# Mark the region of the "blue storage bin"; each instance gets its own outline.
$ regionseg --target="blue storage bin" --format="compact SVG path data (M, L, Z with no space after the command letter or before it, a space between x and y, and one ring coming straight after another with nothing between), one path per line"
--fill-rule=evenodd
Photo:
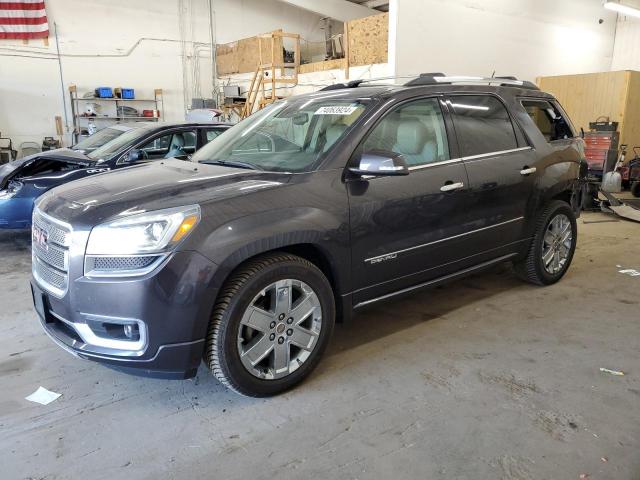
M111 87L99 87L95 89L95 94L96 98L113 98L113 91Z
M126 88L122 88L121 90L121 94L123 99L133 99L135 98L134 89Z

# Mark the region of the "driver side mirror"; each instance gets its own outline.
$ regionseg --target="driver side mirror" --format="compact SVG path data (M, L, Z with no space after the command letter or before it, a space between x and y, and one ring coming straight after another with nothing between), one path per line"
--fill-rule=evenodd
M356 175L363 176L401 176L409 174L409 169L403 156L395 152L383 150L371 150L361 154L358 161L358 166L349 168L350 172Z
M142 150L138 149L133 149L128 152L127 158L127 162L130 163L136 162L144 159L144 153Z

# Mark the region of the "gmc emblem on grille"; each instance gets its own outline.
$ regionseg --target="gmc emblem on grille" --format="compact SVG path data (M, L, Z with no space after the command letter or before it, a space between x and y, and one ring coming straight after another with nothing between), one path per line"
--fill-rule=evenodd
M48 233L42 229L34 225L33 224L32 233L32 239L33 243L43 250L48 252Z

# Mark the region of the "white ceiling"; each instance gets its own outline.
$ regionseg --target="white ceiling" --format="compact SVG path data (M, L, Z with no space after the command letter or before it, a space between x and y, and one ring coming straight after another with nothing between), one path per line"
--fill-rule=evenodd
M385 12L389 10L389 0L348 0L348 1L381 11Z

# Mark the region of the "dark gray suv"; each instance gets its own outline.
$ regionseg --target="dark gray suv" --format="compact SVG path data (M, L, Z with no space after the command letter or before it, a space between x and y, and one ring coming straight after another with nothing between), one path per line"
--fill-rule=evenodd
M559 281L571 263L577 239L576 218L584 177L583 144L557 100L528 83L509 78L452 78L427 73L402 85L381 85L357 81L276 102L228 130L193 156L194 163L166 160L102 174L56 188L40 198L33 216L33 299L44 329L57 344L75 355L133 373L175 378L192 377L202 360L227 387L245 395L269 396L294 386L314 369L327 345L336 320L348 321L354 309L462 276L500 262L511 261L521 278L542 286Z

